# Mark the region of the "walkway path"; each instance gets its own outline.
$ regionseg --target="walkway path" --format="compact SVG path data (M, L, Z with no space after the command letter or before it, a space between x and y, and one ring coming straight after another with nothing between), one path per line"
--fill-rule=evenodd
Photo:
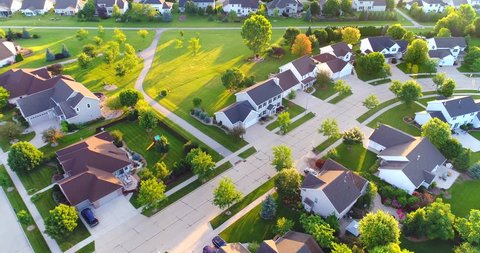
M403 12L400 10L396 8L395 7L395 11L406 19L412 23L415 28L421 28L432 27L430 26L424 26L415 21L415 20L408 15Z
M156 30L156 34L151 45L140 53L139 56L144 59L144 67L141 72L135 83L135 89L139 90L143 94L145 101L160 113L164 115L178 125L193 135L205 144L217 152L224 157L225 157L233 153L232 152L205 134L190 124L186 121L167 109L152 98L144 91L143 84L146 77L152 65L159 40L162 33L165 29L159 29L161 30Z

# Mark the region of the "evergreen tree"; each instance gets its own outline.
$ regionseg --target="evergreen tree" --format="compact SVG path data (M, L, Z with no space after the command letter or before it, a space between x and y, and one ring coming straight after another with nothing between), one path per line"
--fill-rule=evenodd
M62 53L65 58L67 58L71 56L70 52L69 51L65 44L62 44Z
M55 59L55 55L51 52L49 48L47 48L46 51L46 60L47 62L54 61Z
M270 220L274 218L276 214L276 204L272 196L270 195L269 194L263 202L262 201L262 206L261 210L260 215L263 219Z
M22 38L24 39L28 39L31 38L30 33L25 29L27 28L23 28L22 34Z

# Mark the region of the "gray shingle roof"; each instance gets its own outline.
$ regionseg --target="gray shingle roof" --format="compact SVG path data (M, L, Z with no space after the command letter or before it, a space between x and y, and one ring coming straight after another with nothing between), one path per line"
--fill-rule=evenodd
M434 111L432 112L428 112L432 118L437 118L444 122L448 122L447 121L442 112L440 111Z
M291 62L293 65L302 76L307 74L315 70L316 66L313 60L307 55L304 56L299 58Z
M267 8L270 9L278 8L281 9L286 8L287 5L292 4L296 4L302 6L302 4L297 0L274 0L268 3L267 4Z
M458 46L464 48L467 46L466 42L464 37L435 37L434 40L437 47L438 48L452 48L456 46Z
M241 101L233 104L220 111L225 113L225 114L232 124L234 124L238 122L243 122L252 110L254 110L253 108L248 101Z
M43 91L42 91L23 98L18 99L17 102L18 105L21 109L25 117L28 117L47 110L53 107L54 103L50 99L53 93L53 89L48 89Z
M332 72L335 73L339 72L345 68L345 67L348 63L341 59L337 58L334 59L327 62L326 63Z
M14 53L10 51L7 47L8 46L5 46L3 42L4 41L0 42L0 60L6 59L10 57L14 56Z
M258 9L259 5L259 0L226 0L223 2L223 6L225 6L229 4L239 4L244 8Z
M184 7L185 5L188 1L192 1L194 3L215 3L215 0L179 0L179 7Z
M403 144L414 141L415 139L414 137L390 126L382 124L376 129L374 131L369 138L371 140L387 148L391 147L396 145Z
M300 83L300 82L293 73L290 69L286 71L280 73L275 76L276 77L279 79L279 84L280 86L284 91L289 89Z
M455 117L461 115L467 114L480 111L479 107L477 105L473 99L469 96L465 96L463 97L456 97L451 99L445 100L442 102L447 111L451 117Z
M437 58L442 59L447 56L451 55L451 53L449 49L439 49L435 50L431 50L427 53L429 53L429 57L433 58Z
M43 9L45 5L45 0L23 0L21 9L31 9L29 10Z
M284 91L279 87L281 86L277 85L273 79L269 79L265 81L264 82L258 83L244 90L252 99L257 105L259 105L278 95L279 95Z
M441 0L422 0L425 2L430 4L434 4L447 5Z
M337 58L333 55L329 53L324 53L317 55L311 57L315 60L319 62L324 63L334 59L336 59Z
M330 45L334 51L334 54L338 57L342 57L349 53L350 52L352 52L352 49L344 42L340 42L332 45Z
M406 40L402 40L403 39L399 40L395 40L395 41L400 47L399 51L401 52L405 52L406 51L408 46L408 42Z
M396 44L396 42L389 36L381 36L377 37L371 37L367 38L374 52L379 52L386 48L389 48Z
M386 0L372 0L374 1L373 6L386 6Z
M77 4L79 0L56 0L55 5L54 4L55 9L63 9L72 8L76 8Z

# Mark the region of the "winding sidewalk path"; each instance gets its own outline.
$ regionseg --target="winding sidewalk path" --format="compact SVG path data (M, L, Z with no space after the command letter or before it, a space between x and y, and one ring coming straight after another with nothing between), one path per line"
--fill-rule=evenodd
M412 23L414 28L429 28L434 26L424 26L415 21L415 20L408 15L404 13L400 10L396 8L395 7L395 11L406 19Z
M175 114L160 104L152 98L144 91L143 84L146 77L153 63L154 57L159 40L162 33L165 29L158 29L154 38L150 46L141 52L139 55L144 61L144 66L140 74L135 83L135 88L143 94L144 100L156 110L190 133L224 157L230 156L232 152L219 143L214 140L190 124L186 121Z

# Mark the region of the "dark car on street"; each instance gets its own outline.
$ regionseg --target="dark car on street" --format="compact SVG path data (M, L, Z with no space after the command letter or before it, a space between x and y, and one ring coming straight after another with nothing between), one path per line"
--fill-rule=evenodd
M215 247L207 245L207 247L206 245L203 249L203 253L216 253L217 251L217 249Z
M215 247L220 248L223 246L226 246L227 244L220 236L216 236L212 239L212 243L213 243Z
M96 219L93 213L90 208L87 208L83 210L82 209L81 214L84 219L88 224L90 227L94 227L99 224L99 222L97 218Z

